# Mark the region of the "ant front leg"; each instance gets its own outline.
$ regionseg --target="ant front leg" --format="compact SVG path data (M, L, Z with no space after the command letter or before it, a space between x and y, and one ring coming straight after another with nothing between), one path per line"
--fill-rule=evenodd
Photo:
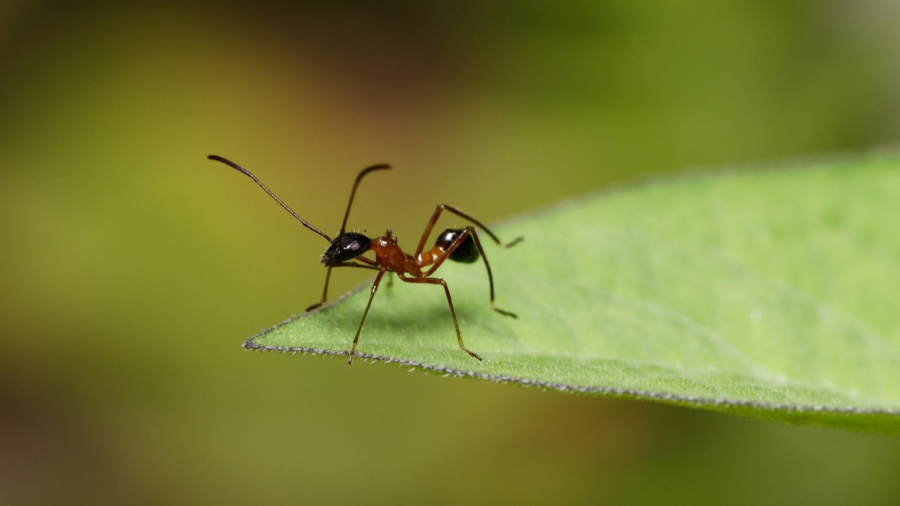
M429 278L425 277L421 278L407 277L398 272L398 278L404 282L424 284L438 284L443 286L448 302L449 307L457 335L459 347L470 356L480 361L483 361L481 357L467 348L464 344L459 327L457 318L448 286L444 280L439 278Z
M472 226L468 226L463 231L456 239L436 260L432 266L424 273L425 277L429 276L440 267L443 262L450 257L455 250L462 245L467 238L471 236L474 241L477 248L486 268L489 281L490 305L493 310L503 315L514 318L518 318L516 314L496 307L495 302L494 287L491 269L488 260L481 244L477 233Z
M393 276L391 276L390 271L387 274L387 288L391 290L393 283ZM397 238L393 237L392 234L392 230L387 228L386 235L387 238L396 242Z
M370 269L375 270L379 270L379 267L375 266L376 263L364 257L358 257L353 260L358 260L364 262L363 264L348 262L336 263L328 266L323 293L321 301L308 307L305 312L309 312L319 308L326 303L327 299L328 288L332 267L353 267Z
M473 217L462 211L454 207L444 204L440 204L435 210L429 222L426 227L416 250L415 256L418 256L424 249L426 242L438 220L441 213L446 210L473 223L485 231L495 242L499 246L504 249L509 248L517 244L523 240L521 236L508 243L503 244L495 234L482 223Z
M328 288L332 266L328 266L327 271L322 298L319 302L308 307L305 312L309 312L322 306L327 302L327 296Z
M349 356L348 364L352 364L352 362L358 342L360 333L365 321L373 299L383 275L388 271L386 269L382 268L376 276L373 284L368 302L353 341Z

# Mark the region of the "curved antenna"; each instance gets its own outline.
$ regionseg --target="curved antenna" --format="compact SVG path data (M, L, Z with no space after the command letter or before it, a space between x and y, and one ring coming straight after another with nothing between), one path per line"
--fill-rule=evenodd
M327 235L303 219L293 211L271 191L252 173L233 162L218 155L209 155L208 159L223 163L246 175L252 179L276 201L286 210L305 226L314 232L320 235L330 242L333 242Z
M346 225L350 210L358 185L364 176L373 171L391 169L390 165L386 164L378 164L369 167L360 172L355 181L353 186L348 204L341 227L339 236L344 234Z

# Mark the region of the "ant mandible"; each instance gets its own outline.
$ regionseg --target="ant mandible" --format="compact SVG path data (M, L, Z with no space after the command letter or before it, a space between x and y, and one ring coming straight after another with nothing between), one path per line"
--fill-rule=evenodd
M328 267L321 301L307 308L307 312L326 304L331 269L335 267L355 267L377 271L368 301L350 350L348 364L352 362L359 336L378 286L385 273L394 272L402 282L441 285L445 292L458 339L459 347L470 356L481 361L481 357L467 348L463 342L449 289L444 279L429 277L448 259L463 263L474 263L480 256L484 262L489 280L491 308L502 315L517 318L515 314L495 306L494 288L491 269L475 228L470 226L458 229L448 229L439 235L433 248L424 252L425 244L442 212L448 211L475 224L491 237L501 248L511 247L521 241L522 237L505 244L481 222L457 208L443 204L437 206L422 236L413 256L403 251L389 229L385 236L372 239L363 234L345 231L348 216L358 186L363 177L374 171L390 169L388 164L373 165L361 171L355 180L339 234L333 239L300 217L260 181L254 174L235 163L218 155L209 155L208 159L223 163L251 178L277 202L304 226L323 237L331 244L320 260ZM375 260L361 256L368 251L374 251Z

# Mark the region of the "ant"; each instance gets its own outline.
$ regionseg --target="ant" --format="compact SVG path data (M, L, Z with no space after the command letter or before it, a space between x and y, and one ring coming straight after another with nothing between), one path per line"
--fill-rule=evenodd
M459 347L470 356L480 361L483 359L464 345L449 289L444 279L430 277L447 259L463 263L473 263L480 257L484 262L489 280L491 309L503 315L518 318L515 314L496 307L494 303L494 288L491 269L475 228L471 226L457 229L448 229L438 235L435 246L425 252L425 244L442 212L447 211L467 220L479 227L501 248L509 248L521 241L522 237L505 244L481 222L457 208L444 204L438 205L425 229L414 254L410 255L402 250L389 229L385 236L372 239L361 233L346 232L346 223L357 188L363 177L374 171L391 169L387 164L373 165L361 171L355 180L339 234L333 239L300 217L261 182L254 174L233 162L218 155L209 155L208 159L223 163L251 178L289 213L306 227L326 239L331 244L320 259L328 267L321 301L307 308L306 313L326 304L331 269L335 267L354 267L377 271L365 311L355 335L349 355L348 364L352 364L360 333L375 294L385 273L394 272L400 280L409 283L441 285L445 292L458 339ZM376 256L374 260L360 255L372 250Z

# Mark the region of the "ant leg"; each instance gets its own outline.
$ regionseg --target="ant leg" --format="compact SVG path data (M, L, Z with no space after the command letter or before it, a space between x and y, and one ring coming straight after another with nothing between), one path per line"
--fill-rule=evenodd
M380 269L373 264L375 263L365 257L359 257L354 260L359 260L364 261L367 265L348 262L344 263L338 263L328 266L323 294L321 301L308 307L305 312L309 312L322 306L326 303L329 281L332 267L351 267L366 268L376 270Z
M449 307L457 335L459 347L470 356L480 361L483 361L481 357L467 348L464 344L459 327L457 318L448 286L444 280L439 278L416 278L406 277L398 273L398 278L403 281L410 283L433 284L439 284L443 286L448 302Z
M440 204L435 210L430 221L426 227L415 254L416 257L423 251L426 242L442 211L446 210L473 223L485 231L495 242L499 246L504 249L509 248L517 244L523 240L521 236L506 244L501 243L498 237L493 233L482 223L473 217L462 211L454 207L444 204Z
M516 314L499 308L495 306L494 286L493 282L491 269L487 258L479 239L478 235L474 229L470 227L466 227L471 233L486 268L489 280L490 292L490 305L493 310L503 315L514 318L518 318ZM519 237L516 241L517 242L523 238Z
M390 272L388 272L387 279L387 287L388 289L392 288L393 282L393 276L390 275ZM392 230L387 228L386 235L388 239L396 241L396 240L397 239L392 236Z
M328 288L332 266L328 266L324 288L322 296L321 301L310 306L306 310L307 313L322 306L327 302L327 296Z
M380 269L378 274L376 275L369 299L361 321L356 333L349 355L348 364L352 364L352 360L358 343L360 333L367 316L369 309L382 277L385 273L387 269ZM346 265L353 265L351 264L343 264Z
M492 272L488 260L481 244L477 233L472 226L467 226L464 230L451 245L435 262L429 270L424 273L426 277L430 276L465 240L465 239L471 235L482 258L486 268L489 281L490 293L490 305L493 310L503 315L515 318L517 318L517 314L496 307L495 303L494 286L492 276Z

